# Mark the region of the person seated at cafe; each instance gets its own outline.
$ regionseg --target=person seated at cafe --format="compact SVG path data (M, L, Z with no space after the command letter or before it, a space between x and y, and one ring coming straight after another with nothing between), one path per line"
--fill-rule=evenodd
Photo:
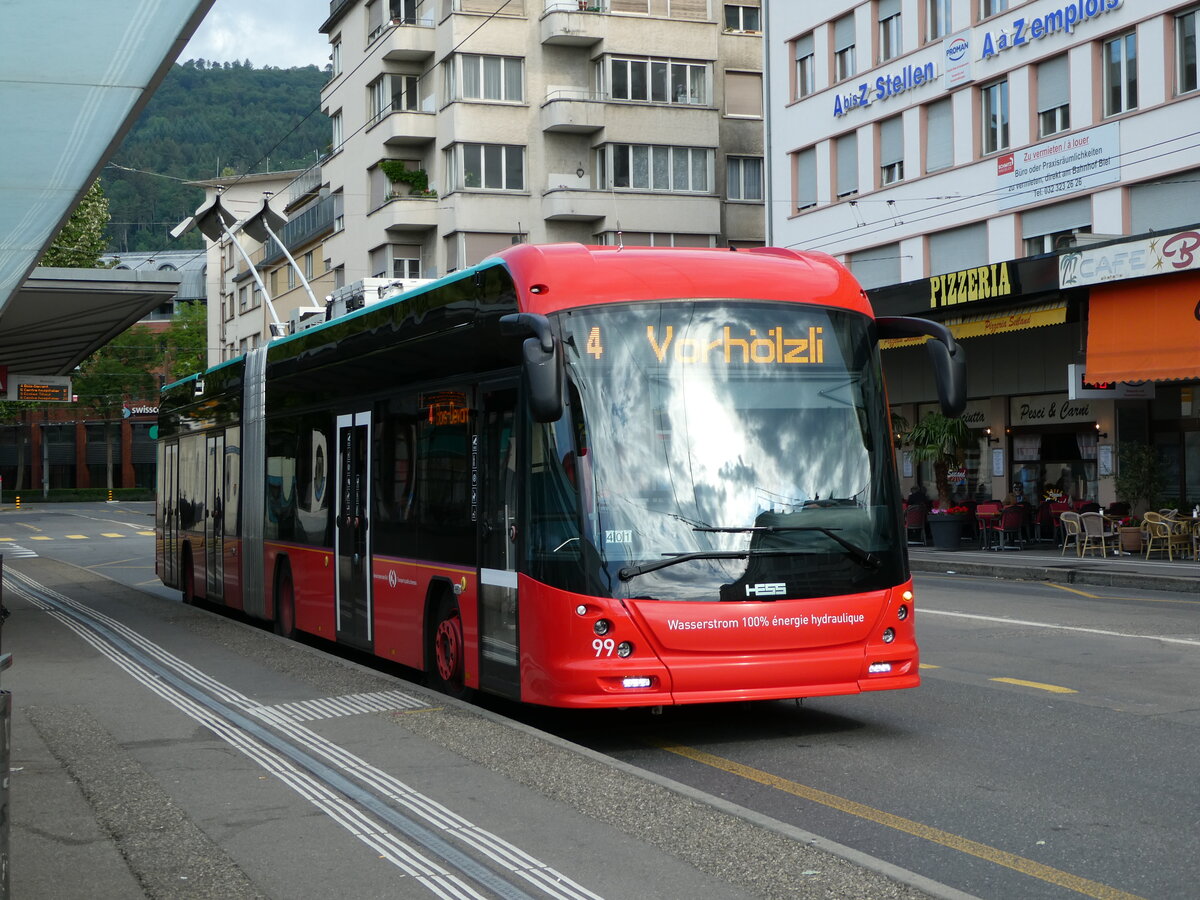
M916 505L922 506L928 509L930 505L930 501L928 496L925 491L924 486L918 483L913 486L906 500L907 505L911 506Z

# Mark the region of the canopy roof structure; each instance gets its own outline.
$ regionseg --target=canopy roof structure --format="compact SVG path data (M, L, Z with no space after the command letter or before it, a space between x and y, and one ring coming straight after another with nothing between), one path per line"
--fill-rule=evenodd
M0 178L0 364L14 371L27 371L26 360L45 375L69 371L86 353L102 344L166 298L124 274L113 280L94 270L71 270L86 274L66 278L59 269L30 278L39 257L117 148L214 1L206 0L4 0L0 52L0 120L7 124ZM95 284L88 299L82 299L88 279ZM84 328L93 329L90 341L78 334Z

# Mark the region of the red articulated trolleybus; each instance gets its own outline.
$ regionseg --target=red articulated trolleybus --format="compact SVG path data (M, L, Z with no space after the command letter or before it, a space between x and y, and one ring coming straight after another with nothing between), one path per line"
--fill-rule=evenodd
M913 595L878 340L926 334L943 408L956 415L964 405L963 353L943 325L913 318L874 318L865 295L848 271L829 256L769 248L748 250L561 246L518 245L471 268L291 335L163 389L158 446L157 572L185 595L271 621L282 635L304 632L427 672L439 689L462 696L476 690L555 707L621 707L818 696L912 687L919 683Z

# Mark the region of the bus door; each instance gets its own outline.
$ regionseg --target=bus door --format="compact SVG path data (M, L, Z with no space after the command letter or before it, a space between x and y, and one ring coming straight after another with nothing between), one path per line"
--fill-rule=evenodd
M224 433L207 437L206 456L206 514L204 524L204 543L206 555L206 598L213 600L223 600L224 568L224 533L225 441Z
M479 446L472 448L473 475L478 474L481 482L477 517L480 539L479 612L481 685L490 690L519 700L520 690L516 556L517 444L515 437L516 389L504 386L483 391L482 426L478 434Z
M337 563L336 592L336 627L338 641L369 648L372 642L371 569L368 513L372 509L370 491L371 412L360 412L337 416L337 469L338 475L335 524L335 556Z
M162 581L169 586L178 586L178 563L179 559L178 536L178 517L179 513L178 494L178 464L179 448L178 443L172 442L163 445L160 497L160 503L162 510Z

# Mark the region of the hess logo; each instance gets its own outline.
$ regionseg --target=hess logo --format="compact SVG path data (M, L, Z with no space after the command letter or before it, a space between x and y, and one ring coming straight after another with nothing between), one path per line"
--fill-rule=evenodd
M746 595L757 597L770 597L783 596L786 592L786 583L757 583L759 584L746 585Z

